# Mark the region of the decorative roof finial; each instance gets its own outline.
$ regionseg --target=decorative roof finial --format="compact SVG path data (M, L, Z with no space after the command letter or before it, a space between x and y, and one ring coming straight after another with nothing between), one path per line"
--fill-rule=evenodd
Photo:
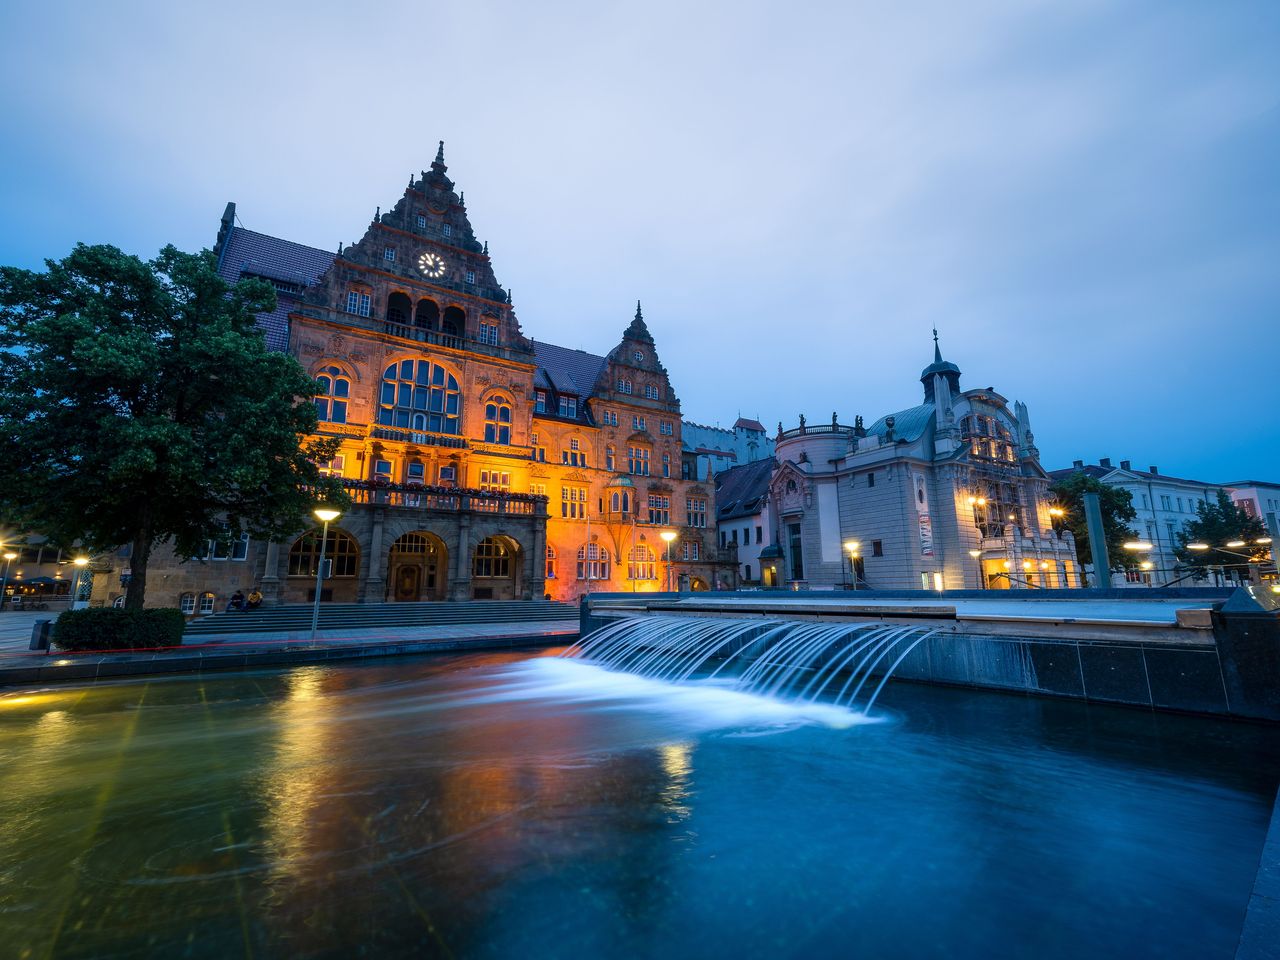
M485 256L489 256L489 250L487 240L484 243L483 252Z
M652 336L648 330L643 318L641 303L637 300L636 312L632 322L624 333L624 338L650 343L654 342Z
M444 141L440 139L437 153L434 162L440 164L444 164L444 152L443 154Z
M938 343L938 332L936 328L933 328L933 338L935 345L935 363L942 361L940 350Z
M638 298L636 307L635 320L638 321L643 321L641 306L641 302Z
M376 207L374 221L377 222L380 218L380 206Z
M465 206L465 192L460 192L459 203L461 206Z

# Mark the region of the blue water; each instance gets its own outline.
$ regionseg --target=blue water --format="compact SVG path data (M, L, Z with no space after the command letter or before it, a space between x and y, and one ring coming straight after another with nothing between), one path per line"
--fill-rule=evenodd
M0 697L0 955L24 957L863 957L986 958L1232 957L1280 775L1280 753L1273 728L970 691L890 683L874 721L831 707L790 708L715 686L674 690L543 655L462 656L48 690Z

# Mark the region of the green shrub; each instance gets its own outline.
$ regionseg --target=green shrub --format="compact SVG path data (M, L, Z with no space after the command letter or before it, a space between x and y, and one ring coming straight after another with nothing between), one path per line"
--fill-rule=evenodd
M185 625L185 617L179 609L166 608L132 611L114 608L88 608L64 611L54 624L53 644L62 650L116 650L181 646Z

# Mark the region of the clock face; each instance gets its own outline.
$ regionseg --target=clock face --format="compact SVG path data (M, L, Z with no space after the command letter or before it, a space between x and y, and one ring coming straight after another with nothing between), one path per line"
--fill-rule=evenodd
M420 255L417 262L419 271L427 277L434 279L438 279L444 274L446 267L444 260L438 255L433 253L428 252Z

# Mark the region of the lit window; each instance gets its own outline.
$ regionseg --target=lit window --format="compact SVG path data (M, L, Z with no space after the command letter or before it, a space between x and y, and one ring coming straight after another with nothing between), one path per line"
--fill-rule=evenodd
M670 496L652 495L648 496L648 518L650 524L670 525Z
M491 443L510 444L512 413L510 403L505 396L495 396L485 406L485 441Z
M477 544L473 558L473 578L506 578L511 576L511 553L502 540L489 536Z
M549 543L546 548L545 575L545 579L556 579L556 552Z
M316 377L317 394L315 400L318 418L321 422L346 423L348 401L350 390L350 381L338 367L331 366L323 369Z
M212 592L205 592L200 595L198 612L203 615L213 613L215 608L216 598Z
M579 548L577 555L577 580L609 580L609 557L607 551L600 548L594 542Z
M425 360L406 360L391 363L385 370L381 387L378 420L380 425L421 432L456 434L460 433L460 392L457 379L443 367Z
M638 544L630 550L628 568L628 580L657 580L655 556L652 551L646 544Z
M561 490L562 508L562 518L573 519L586 519L587 488L582 486L562 486Z

